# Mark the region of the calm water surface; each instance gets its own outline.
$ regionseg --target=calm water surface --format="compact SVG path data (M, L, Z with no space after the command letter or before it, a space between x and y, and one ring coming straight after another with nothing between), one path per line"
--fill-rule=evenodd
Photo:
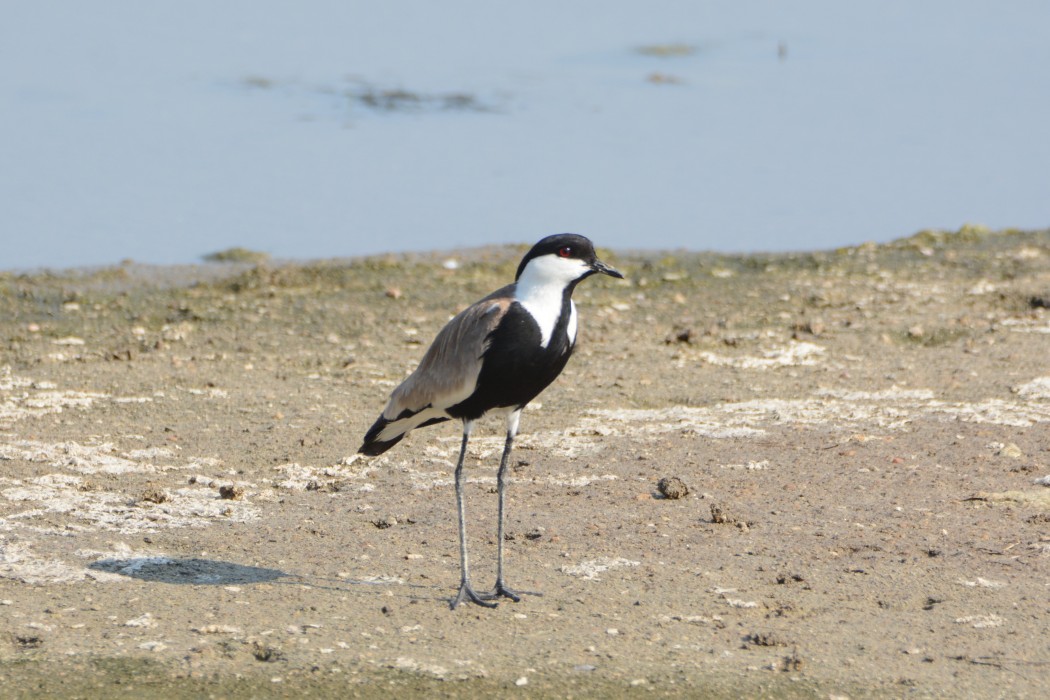
M509 3L477 0L352 2L332 0L147 3L131 0L8 2L0 35L0 269L97 265L128 258L151 263L189 263L209 252L240 245L285 258L309 258L532 241L544 234L570 230L588 234L604 247L737 251L814 249L896 238L923 228L955 228L968 221L996 227L1046 227L1050 221L1050 5L1041 1L899 0L595 1Z

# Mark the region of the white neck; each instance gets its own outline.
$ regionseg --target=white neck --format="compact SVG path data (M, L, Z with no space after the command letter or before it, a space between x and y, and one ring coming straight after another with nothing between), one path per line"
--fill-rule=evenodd
M560 258L553 255L545 255L529 261L516 284L515 298L535 319L540 328L541 336L541 347L547 347L561 313L564 291L569 284L583 276L590 269L582 260ZM570 301L570 313L574 309ZM575 339L570 337L570 343Z

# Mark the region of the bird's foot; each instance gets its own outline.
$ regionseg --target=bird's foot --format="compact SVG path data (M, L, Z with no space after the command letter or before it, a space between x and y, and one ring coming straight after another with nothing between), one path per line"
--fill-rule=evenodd
M468 601L487 608L497 608L497 603L491 602L487 602L488 596L476 593L472 588L468 581L462 581L458 593L452 600L450 604L452 610L455 610L460 603Z
M522 595L537 596L542 596L542 593L529 591L518 591L508 588L502 581L498 580L495 585L493 592L482 594L481 597L486 600L493 600L502 597L508 598L514 602L520 602Z

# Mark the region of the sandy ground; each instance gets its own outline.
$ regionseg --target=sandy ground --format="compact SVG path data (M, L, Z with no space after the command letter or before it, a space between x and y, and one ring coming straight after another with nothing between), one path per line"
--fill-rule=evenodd
M763 256L600 254L628 274L628 281L588 280L575 294L582 318L579 349L563 376L524 413L509 496L508 584L544 593L492 609L447 607L459 578L451 473L460 433L452 423L419 431L382 458L360 458L353 453L386 399L451 313L510 279L523 248L293 265L152 269L133 265L87 273L0 276L0 696L163 697L439 696L1047 697L1050 679L1050 231L990 233L971 229L819 254ZM495 477L503 425L483 421L471 446L468 518L476 579L485 588L495 574ZM668 499L657 485L676 477L689 494Z

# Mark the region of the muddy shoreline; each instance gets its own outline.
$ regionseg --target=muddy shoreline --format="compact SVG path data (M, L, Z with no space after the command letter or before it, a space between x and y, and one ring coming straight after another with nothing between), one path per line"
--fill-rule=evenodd
M1045 697L1050 654L1045 632L1050 613L1050 438L1050 232L962 230L821 253L743 256L598 252L629 280L589 280L579 288L580 346L562 377L523 414L508 509L508 583L545 594L491 610L447 610L458 567L451 476L459 435L454 425L429 427L375 460L352 453L389 393L450 314L511 279L523 247L318 262L156 269L128 265L92 271L0 275L0 689L5 697L200 697L438 695L804 697ZM468 520L477 577L486 582L495 568L495 471L502 442L500 421L481 422L469 458ZM658 482L677 478L671 499Z

